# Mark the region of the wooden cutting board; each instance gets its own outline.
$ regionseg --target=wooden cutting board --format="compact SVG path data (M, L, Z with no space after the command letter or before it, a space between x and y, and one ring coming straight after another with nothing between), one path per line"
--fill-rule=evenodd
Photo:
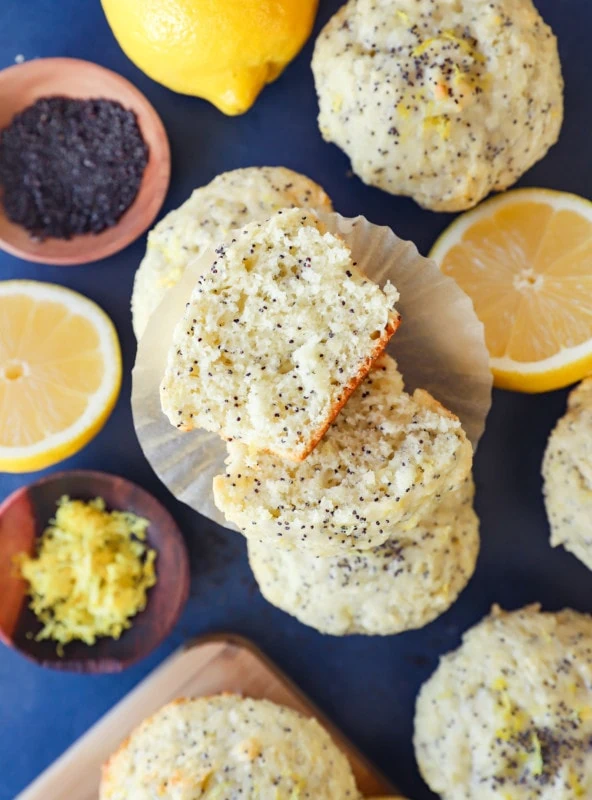
M365 796L393 794L393 788L338 730L326 719L291 681L249 641L236 636L216 635L200 639L172 655L100 720L27 788L15 800L97 800L101 765L135 726L166 703L180 697L209 695L225 691L238 693L255 698L266 698L285 705L318 719L349 758L360 789Z

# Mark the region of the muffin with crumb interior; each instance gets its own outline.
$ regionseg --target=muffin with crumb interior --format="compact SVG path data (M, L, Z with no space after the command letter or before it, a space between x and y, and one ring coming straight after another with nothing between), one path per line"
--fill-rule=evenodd
M264 450L294 461L302 461L312 451L353 391L361 383L399 325L399 316L394 307L399 294L388 281L382 290L358 269L345 242L327 230L315 215L300 208L279 211L266 221L250 223L218 246L210 270L199 277L174 334L161 387L161 404L172 425L185 432L200 427L252 449Z
M284 167L248 167L219 174L207 185L197 188L183 204L166 215L149 234L146 252L136 273L131 303L133 328L137 338L141 337L151 316L170 288L178 283L190 262L216 243L223 240L232 229L239 228L254 220L263 220L281 208L300 207L323 212L332 211L331 201L321 187L309 178Z

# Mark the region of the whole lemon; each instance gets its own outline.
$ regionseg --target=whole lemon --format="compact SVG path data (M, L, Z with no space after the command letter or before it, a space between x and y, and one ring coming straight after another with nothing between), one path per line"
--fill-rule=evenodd
M114 34L125 53L135 64L153 79L178 92L205 98L228 115L242 114L249 109L266 83L273 82L301 49L310 34L319 0L101 0L104 11Z

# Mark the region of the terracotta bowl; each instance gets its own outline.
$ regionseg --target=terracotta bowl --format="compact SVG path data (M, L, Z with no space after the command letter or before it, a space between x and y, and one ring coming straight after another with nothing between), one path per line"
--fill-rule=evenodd
M187 600L189 588L189 562L183 538L172 517L156 499L136 485L120 477L93 471L72 471L53 474L15 492L0 506L0 583L2 599L0 603L0 639L29 659L43 666L61 670L91 673L107 673L120 671L146 656L162 642L175 625ZM45 641L37 642L26 634L39 632L41 625L28 606L27 583L14 575L13 555L20 552L33 553L36 540L55 513L57 500L65 494L75 499L88 500L98 496L104 499L108 509L128 510L148 519L147 541L157 552L156 567L158 583L148 591L147 607L132 619L132 626L117 640L102 637L92 647L76 641L66 645L63 658L57 655L55 642Z
M143 95L129 82L119 75L96 64L82 60L67 58L42 58L0 70L0 129L6 128L16 114L42 97L59 95L84 99L97 98L115 100L136 113L140 128L149 149L149 158L136 199L116 225L98 234L78 235L69 240L49 238L42 242L35 241L24 228L9 221L0 202L0 247L11 254L26 260L64 266L76 265L98 260L118 252L137 238L152 224L164 200L170 180L170 150L165 129L156 111Z

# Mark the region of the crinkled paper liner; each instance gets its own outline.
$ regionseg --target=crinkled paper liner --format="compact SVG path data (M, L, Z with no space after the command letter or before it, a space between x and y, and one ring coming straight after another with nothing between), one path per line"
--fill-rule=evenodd
M399 290L401 298L397 306L403 322L386 350L396 358L408 391L423 387L459 417L474 447L483 432L491 401L492 380L482 324L475 314L471 300L452 279L442 274L435 263L421 256L411 242L401 240L388 228L373 225L361 216L351 220L335 213L320 216L330 231L341 236L351 249L354 260L369 277L382 286L388 279ZM191 263L179 284L171 289L153 315L139 344L133 375L132 406L135 428L143 451L158 476L176 497L203 515L225 527L232 527L214 505L211 479L224 471L225 443L215 434L200 430L183 433L172 426L160 408L159 386L164 373L168 349L176 324L181 318L198 276L209 268L215 257L210 250Z

